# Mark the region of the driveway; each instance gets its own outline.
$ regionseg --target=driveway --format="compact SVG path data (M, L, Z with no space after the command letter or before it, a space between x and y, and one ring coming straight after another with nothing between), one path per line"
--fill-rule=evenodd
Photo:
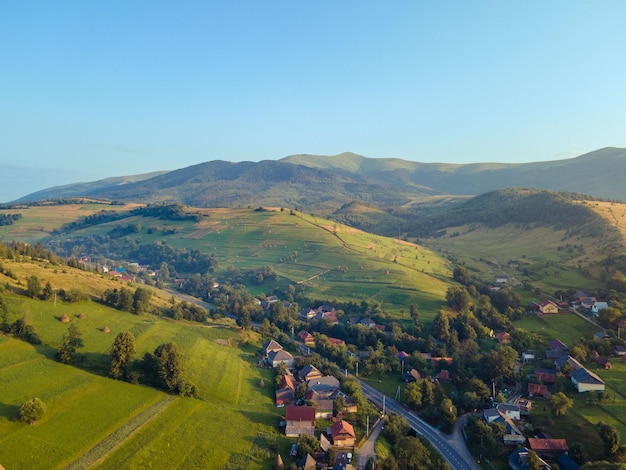
M370 458L376 459L375 446L375 442L382 429L382 425L383 421L379 421L370 434L368 438L358 450L357 455L356 454L357 459L356 468L359 470L365 470L368 462Z

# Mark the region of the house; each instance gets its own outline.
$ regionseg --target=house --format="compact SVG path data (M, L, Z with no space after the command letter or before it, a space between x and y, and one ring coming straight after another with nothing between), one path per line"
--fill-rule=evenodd
M558 339L553 339L550 343L549 347L553 350L557 350L568 351L569 349L563 342Z
M483 418L487 423L491 423L495 421L501 417L501 413L495 408L488 408L483 411Z
M549 385L553 384L556 380L556 369L547 369L535 368L533 371L533 375L538 379L544 384Z
M587 309L591 309L596 302L597 301L595 297L586 296L578 299L579 304L582 308Z
M443 369L438 373L436 378L440 381L449 381L450 379L450 375L448 370L444 369Z
M299 406L289 405L286 410L286 424L285 433L287 437L298 437L299 435L306 434L313 436L315 429L315 408L311 406Z
M404 382L407 383L412 382L416 382L420 380L420 373L415 369L413 368L409 371L405 372L404 377Z
M314 457L313 457L309 454L308 454L302 458L298 464L298 470L316 470L317 464L317 462Z
M276 406L284 406L294 400L295 385L293 379L293 377L289 374L285 374L282 378L279 386L276 390L275 395L275 400Z
M277 351L273 351L268 354L267 360L268 364L275 368L279 366L280 364L284 364L287 368L291 368L293 366L294 358L290 353L282 349Z
M320 378L324 375L314 365L308 364L301 369L298 373L298 376L301 381L306 381L314 379Z
M299 312L299 318L304 321L312 320L316 317L318 312L317 311L310 308L305 308Z
M272 339L272 340L267 341L264 345L262 349L262 355L267 358L270 352L282 350L283 348L279 343Z
M568 355L568 354L567 350L559 349L550 349L546 351L544 355L545 359L549 360L553 360L553 361L557 359Z
M496 407L497 410L505 414L509 418L513 420L520 420L520 408L518 405L509 403L498 403Z
M547 385L544 384L528 383L528 397L536 397L545 398L549 396L550 394L547 388Z
M328 340L333 347L347 346L344 340L336 338L330 337L328 337Z
M377 325L376 324L371 318L367 317L368 318L361 319L359 323L360 324L369 328L373 328Z
M616 355L621 357L626 356L626 345L617 345L615 346L614 347L614 352Z
M505 430L503 437L503 441L505 444L516 445L523 444L526 439L511 418L507 416L504 412L494 408L483 410L483 419L488 423L500 423L504 424Z
M514 259L509 259L507 262L508 266L511 268L517 268L519 267L519 263L518 260Z
M558 358L554 361L555 366L558 371L561 371L566 364L569 364L571 371L578 370L584 366L577 360L569 355L565 355Z
M607 302L594 302L594 303L591 308L591 312L595 315L598 315L601 310L609 308L609 306Z
M571 373L571 381L576 387L579 393L591 391L605 391L605 382L593 372L585 368L581 368Z
M512 470L529 470L528 459L528 450L526 447L522 447L515 450L509 457L509 465ZM539 458L539 466L540 470L552 470L549 464L543 460L544 459Z
M510 344L511 342L511 335L507 332L496 333L496 338L500 344Z
M319 393L322 397L329 397L334 391L339 390L340 386L338 379L332 376L323 376L323 377L312 379L306 382L307 386L307 390L312 391Z
M558 305L557 307L556 303L550 300L546 299L539 303L538 307L539 309L539 313L543 315L550 314L555 314L559 312Z
M298 333L298 340L302 343L307 346L314 346L315 344L315 339L312 334L305 330L303 330Z
M541 458L554 459L558 458L563 452L567 452L569 448L565 439L549 439L529 438L528 441L530 448L537 453Z
M534 361L535 359L535 355L534 351L530 350L528 350L521 353L521 361L525 363L529 362L530 361Z
M595 360L595 362L605 369L610 369L612 368L612 364L610 360L605 356L598 356Z
M355 433L352 425L343 419L333 424L330 428L330 432L332 439L334 445L338 447L353 447L355 443Z
M498 284L504 284L508 282L509 280L509 276L506 274L497 274L495 277L495 283Z
M311 401L316 410L316 419L331 419L333 415L333 399L315 399Z

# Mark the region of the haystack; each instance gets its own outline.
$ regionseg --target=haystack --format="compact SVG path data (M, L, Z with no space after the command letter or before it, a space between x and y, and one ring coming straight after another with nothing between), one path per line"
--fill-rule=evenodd
M70 322L70 319L68 315L64 314L63 314L60 319L60 320L62 323L66 323Z
M107 326L105 326L102 331L105 333L109 333L110 331L109 327Z
M78 316L79 319L83 319L87 316L85 314L81 312Z

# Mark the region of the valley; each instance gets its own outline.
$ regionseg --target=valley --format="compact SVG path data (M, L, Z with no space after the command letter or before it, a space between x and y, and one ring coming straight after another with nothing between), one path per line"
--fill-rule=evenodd
M157 459L177 468L200 467L210 461L223 468L269 468L277 452L285 457L292 442L277 430L284 411L274 405L274 386L260 388L258 383L274 384L274 370L256 367L263 339L274 336L296 355L300 347L294 333L305 328L314 334L313 354L304 360L330 371L357 370L367 383L394 396L400 389L405 402L431 423L446 429L448 418L435 408L411 397L413 387L403 381L397 351L408 351L407 363L426 377L438 377L443 370L455 379L441 382L438 400L450 400L459 415L477 406L487 406L492 383L499 394L510 387L524 388L534 381L532 370L550 365L542 358L514 373L513 363L500 364L502 375L496 375L492 362L499 353L511 359L525 349L543 352L556 337L566 344L593 370L598 369L590 352L623 343L613 328L622 315L594 318L594 324L563 309L559 315L536 315L531 306L547 299L570 301L577 290L611 301L619 310L625 204L581 199L534 206L536 222L525 221L519 211L506 221L507 205L517 207L538 197L536 192L486 197L476 210L470 198L459 213L457 202L430 212L431 236L388 238L315 215L280 207L234 208L204 208L79 201L62 204L18 205L0 210L15 221L0 227L0 239L53 250L60 261L40 259L40 255L0 256L2 295L10 323L22 318L39 333L44 344L31 346L9 336L0 337L3 361L0 376L8 385L1 422L0 456L26 438L43 442L31 459L50 454L50 468L118 468L122 465L142 466ZM626 390L621 381L625 366L615 359L611 369L597 371L607 384L604 394L576 394L563 376L551 389L566 391L574 407L563 416L553 416L546 402L536 401L530 429L541 429L586 449L586 459L606 459L596 425L606 423L624 435L626 426L620 411L626 404ZM107 379L107 352L117 332L133 331L139 356L152 350L165 340L174 340L185 355L187 380L194 384L196 398L172 395L151 387ZM86 345L75 365L59 364L55 355L67 326L60 321L61 310L79 327ZM149 313L130 313L105 306L106 293L139 287L151 291ZM48 404L49 414L40 424L28 427L14 420L25 386ZM190 320L165 287L195 296L216 306L199 322ZM23 296L32 276L55 290L80 294L78 302L62 296L40 300ZM337 309L338 321L303 321L300 312L325 304ZM453 225L473 212L499 214L497 224L480 222ZM13 460L1 457L6 468L41 468L18 451ZM495 468L506 468L498 446L488 455ZM500 344L489 333L511 332L512 346ZM290 305L286 310L261 305L273 296ZM366 409L351 418L361 434L364 416L375 411ZM452 358L446 365L423 360L425 354ZM567 226L555 210L579 217ZM217 449L210 444L219 435L230 443ZM610 338L601 344L592 335L606 330ZM55 440L74 443L53 451ZM362 326L366 316L379 330ZM97 421L86 433L83 422ZM356 366L355 356L368 351ZM583 205L583 213L567 204ZM59 384L45 380L51 373Z

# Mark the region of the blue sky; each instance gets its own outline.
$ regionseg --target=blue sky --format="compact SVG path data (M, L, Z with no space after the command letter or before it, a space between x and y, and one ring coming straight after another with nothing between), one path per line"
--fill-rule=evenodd
M0 170L6 183L0 186L0 201L7 201L45 187L107 177L179 168L208 160L257 161L301 153L332 155L348 151L375 158L392 157L418 161L464 163L484 161L521 162L568 158L607 146L626 147L626 60L626 2L620 1L383 1L110 1L104 2L3 0L0 6Z

